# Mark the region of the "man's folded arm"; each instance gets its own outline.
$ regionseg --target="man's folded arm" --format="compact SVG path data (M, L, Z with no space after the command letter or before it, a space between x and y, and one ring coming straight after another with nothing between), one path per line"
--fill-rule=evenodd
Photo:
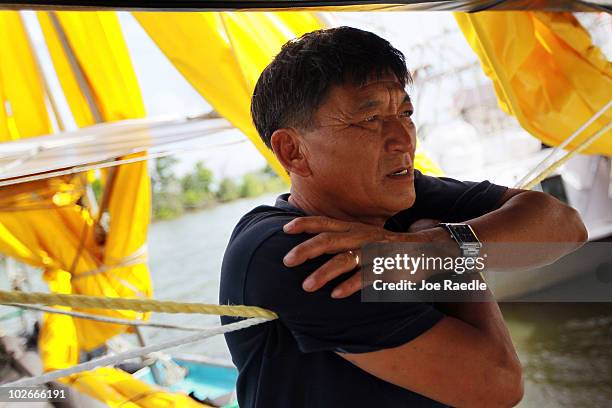
M361 302L359 292L343 299L332 299L331 292L348 274L332 281L314 293L303 291L302 280L328 260L329 255L312 259L296 267L286 267L281 260L287 251L310 237L309 235L289 235L279 231L264 241L253 254L248 275L246 299L248 303L266 307L278 313L281 321L291 332L302 352L334 351L361 369L383 380L452 406L510 406L520 400L522 390L520 366L496 303L474 311L473 319L460 320L442 313L439 309L428 303L407 303Z
M366 353L337 353L341 356L365 371L381 379L454 407L509 407L518 404L523 394L523 389L520 363L508 338L500 338L498 331L506 328L488 329L474 326L457 318L446 316L431 328L416 338L400 346ZM491 315L491 325L499 326L501 317L497 308L488 308Z
M303 279L328 260L330 256L322 256L308 261L297 267L286 267L281 260L289 249L311 236L305 234L297 235L289 235L280 231L267 238L255 251L251 259L246 283L245 300L247 304L260 306L272 310L278 314L280 321L292 332L302 352L330 351L363 352L398 346L416 337L436 324L445 315L428 303L363 303L359 293L343 299L335 299L330 296L334 287L349 276L342 276L330 282L320 290L313 293L306 292L302 288Z

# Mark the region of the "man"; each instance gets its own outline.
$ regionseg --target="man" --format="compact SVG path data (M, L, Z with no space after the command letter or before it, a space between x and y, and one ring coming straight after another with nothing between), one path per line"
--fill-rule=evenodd
M360 298L360 273L349 273L359 264L355 253L367 242L452 242L448 231L422 220L429 219L470 224L482 242L575 242L576 247L587 238L584 226L575 211L546 194L509 189L486 182L474 183L424 176L413 168L416 134L412 120L413 106L404 89L409 78L403 55L385 40L369 32L344 27L313 32L286 44L258 80L252 100L252 114L257 130L291 177L291 193L280 196L274 206L260 206L241 218L225 253L221 276L220 303L255 305L275 311L280 319L225 335L239 373L237 388L240 407L379 407L512 406L522 398L521 367L496 302L466 303L361 303ZM565 253L550 253L538 260L540 264L550 263ZM224 325L236 319L222 318Z

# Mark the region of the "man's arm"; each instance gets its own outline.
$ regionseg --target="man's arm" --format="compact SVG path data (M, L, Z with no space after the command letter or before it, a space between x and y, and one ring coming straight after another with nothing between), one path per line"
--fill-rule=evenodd
M464 318L445 317L433 327L413 340L401 346L363 354L338 354L367 372L386 381L454 407L507 407L516 405L521 399L523 391L521 367L496 304L492 302L479 304L465 304L477 314L473 319L474 323L467 322Z
M509 188L501 198L499 208L477 218L466 221L478 234L480 240L486 243L501 242L507 243L514 242L554 242L575 243L574 250L588 239L587 231L577 211L573 208L561 202L549 194ZM448 235L443 229L439 228L435 231L428 231L433 234L431 240L435 241L443 238ZM551 254L550 259L555 260L566 254L566 252Z
M342 356L365 370L382 378L454 406L515 406L522 397L521 366L516 354L508 331L497 303L486 302L437 303L437 308L449 316L418 338L394 350L381 350L379 354ZM559 245L549 246L553 251L537 251L527 256L514 258L523 265L526 261L535 266L551 263L577 247L587 239L587 232L576 211L546 194L509 189L502 198L500 208L492 212L467 222L472 226L484 243L505 242L564 242L566 246ZM424 229L431 234L434 241L448 239L448 232L440 228ZM417 366L419 370L406 369L397 373L392 367L406 367ZM397 364L397 359L402 359L406 364Z
M457 407L487 406L515 406L522 398L523 390L521 365L517 357L508 331L497 303L491 302L468 302L436 303L437 308L448 316L431 329L411 342L395 349L388 349L373 353L357 355L340 355L362 369L387 381ZM411 226L411 233L426 230L437 224L437 220L423 220ZM409 369L418 366L419 370Z
M508 189L502 198L497 209L481 216L465 222L473 227L481 241L486 245L497 243L559 243L547 246L545 252L536 247L521 256L510 256L506 253L498 254L490 253L486 264L490 268L521 269L541 267L552 263L582 245L587 240L587 231L576 210L566 205L548 194L514 189ZM304 282L304 289L310 291L317 290L331 280L355 268L355 258L344 251L355 250L370 242L404 242L408 243L451 242L452 238L443 228L437 227L414 232L400 233L390 232L378 227L356 223L345 222L324 217L304 217L295 219L283 227L286 233L307 233L318 234L313 238L292 249L283 260L287 266L294 266L323 254L338 254L315 272ZM358 273L339 285L334 295L338 297L345 297L361 289L361 277Z
M499 308L495 302L490 302L436 304L447 315L432 328L415 339L401 346L367 353L339 355L366 371L384 380L453 406L513 406L523 397L521 367ZM587 238L586 230L576 211L546 194L509 189L501 199L499 208L485 215L467 221L475 230L483 242L567 242L568 246L555 246L556 250L540 254L538 258L527 261L534 267L550 263L581 245ZM431 228L403 234L391 233L369 226L353 226L323 218L304 218L295 220L285 228L286 232L304 232L320 234L289 252L284 263L290 265L298 264L322 253L335 253L356 248L371 241L424 242L451 240L449 234L441 228ZM313 283L309 290L315 290L341 274L355 268L354 258L339 253L305 280ZM341 290L339 298L353 293L361 288L360 274L357 273L337 288ZM516 264L524 264L525 260L517 256Z

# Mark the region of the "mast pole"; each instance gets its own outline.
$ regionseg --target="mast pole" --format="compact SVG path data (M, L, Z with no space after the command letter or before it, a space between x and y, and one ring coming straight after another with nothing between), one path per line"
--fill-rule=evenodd
M44 91L52 111L58 129L61 133L66 129L62 118L60 114L54 94L51 91L48 80L43 69L36 51L29 31L20 11L19 14L19 18L24 29L26 37L36 68L41 78Z
M102 116L95 102L94 94L89 84L86 80L85 75L79 62L70 44L66 34L62 27L55 11L50 11L48 14L55 30L63 50L65 53L73 73L81 91L82 91L94 120L95 124L103 122Z

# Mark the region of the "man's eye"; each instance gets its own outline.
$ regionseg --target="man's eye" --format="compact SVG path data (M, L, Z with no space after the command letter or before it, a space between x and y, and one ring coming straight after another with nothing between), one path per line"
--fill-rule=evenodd
M413 111L411 110L407 110L405 111L400 114L400 116L405 117L411 117L413 113Z
M378 120L378 115L371 115L373 116L369 116L363 121L370 123L374 122Z

